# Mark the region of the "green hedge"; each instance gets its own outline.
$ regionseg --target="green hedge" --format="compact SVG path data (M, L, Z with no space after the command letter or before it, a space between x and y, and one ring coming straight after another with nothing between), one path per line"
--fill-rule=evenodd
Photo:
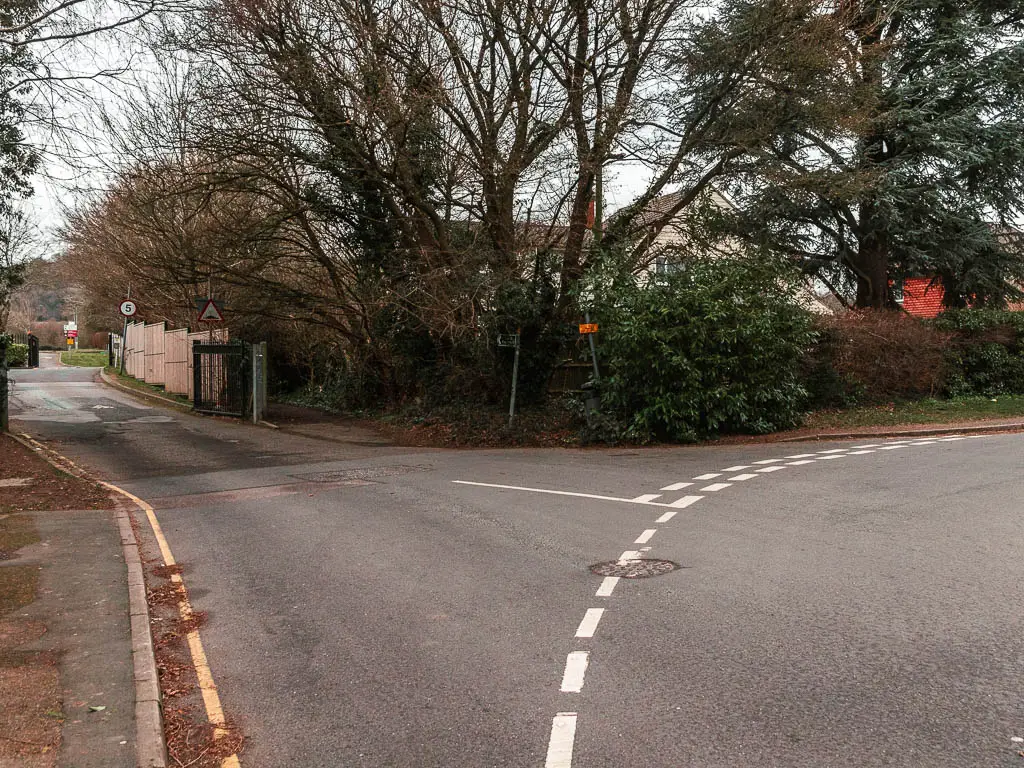
M794 426L801 420L807 393L800 380L801 357L814 338L810 314L795 303L788 274L773 265L735 260L709 260L693 258L676 274L656 277L650 285L627 280L598 291L593 310L600 313L602 363L611 374L601 381L602 408L625 438L643 441L654 439L691 441L729 432L765 433Z
M7 350L6 357L8 365L12 367L21 367L26 365L28 360L28 346L24 344L19 344L15 343L8 345Z
M954 335L947 352L947 391L952 396L981 395L992 397L1003 394L1024 394L1024 312L961 309L945 311L934 322L935 326Z

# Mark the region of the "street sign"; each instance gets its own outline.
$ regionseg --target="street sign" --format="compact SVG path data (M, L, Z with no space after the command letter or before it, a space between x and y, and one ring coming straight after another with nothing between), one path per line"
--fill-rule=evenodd
M121 302L119 309L121 314L126 317L131 317L135 315L137 311L137 306L134 301L128 299Z
M212 298L207 300L199 314L199 321L213 321L218 322L224 320L221 310L217 305Z
M78 330L67 330L66 335L69 340L77 338L78 334Z
M519 346L519 334L499 334L497 338L497 345L500 347L512 347L514 348Z
M73 338L69 337L66 340L67 346L71 346L75 343Z
M598 323L580 323L579 326L579 333L584 335L589 334L594 334L598 332Z

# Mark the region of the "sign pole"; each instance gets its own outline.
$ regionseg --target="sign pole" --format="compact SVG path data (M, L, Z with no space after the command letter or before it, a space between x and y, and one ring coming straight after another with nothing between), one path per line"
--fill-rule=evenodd
M515 338L514 363L513 368L509 415L509 428L511 429L514 419L517 384L520 350L520 329L518 327Z
M594 373L594 378L595 382L599 381L599 372L594 339L594 333L591 332L587 334L591 353ZM590 320L589 310L585 314L585 321L589 326Z
M126 334L127 332L128 316L124 314L123 329L121 340L121 350L120 371L120 375L124 376L125 368ZM127 299L131 299L131 286L129 281L128 288Z

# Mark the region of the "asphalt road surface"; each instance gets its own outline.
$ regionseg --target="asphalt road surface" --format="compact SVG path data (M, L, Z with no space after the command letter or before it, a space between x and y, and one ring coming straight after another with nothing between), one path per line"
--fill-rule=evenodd
M631 450L416 451L389 446L358 430L326 441L150 407L93 382L91 370L46 368L14 374L14 425L154 504L198 609L208 612L203 639L226 709L247 735L243 766L343 766L552 768L838 766L1024 766L1024 679L1023 436ZM632 565L636 558L666 559L682 567L651 578L614 580L590 573L596 562Z

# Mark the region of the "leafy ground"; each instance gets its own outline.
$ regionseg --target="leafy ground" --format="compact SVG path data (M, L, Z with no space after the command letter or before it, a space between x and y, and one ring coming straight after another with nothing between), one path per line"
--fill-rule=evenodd
M109 360L107 350L78 350L76 351L66 351L61 353L61 363L68 366L83 367L103 367L107 365Z
M24 649L46 632L45 623L20 616L18 611L33 602L38 588L39 566L35 564L17 565L18 550L40 541L32 517L22 510L111 508L112 502L105 489L95 484L60 472L30 450L6 435L0 434L0 561L5 561L0 569L0 766L19 766L25 768L52 768L56 763L61 737L62 710L59 674L55 654Z

